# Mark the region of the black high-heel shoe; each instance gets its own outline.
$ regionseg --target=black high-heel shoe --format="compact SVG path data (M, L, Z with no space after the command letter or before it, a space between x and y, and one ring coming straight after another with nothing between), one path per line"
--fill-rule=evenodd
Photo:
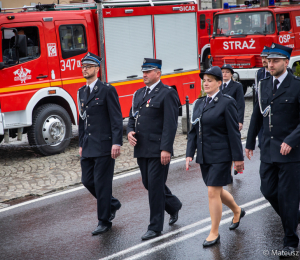
M232 230L236 229L239 225L241 218L245 216L246 213L244 209L242 207L241 209L241 213L240 214L239 221L237 223L233 223L233 218L231 224L229 228L231 230Z
M215 240L209 241L205 240L203 243L203 247L210 247L216 244L220 241L220 235L218 235L218 236Z

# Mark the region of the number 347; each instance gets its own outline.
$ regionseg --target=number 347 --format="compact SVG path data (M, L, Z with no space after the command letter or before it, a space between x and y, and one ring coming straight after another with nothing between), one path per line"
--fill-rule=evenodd
M74 70L76 66L78 68L82 67L81 66L81 64L80 60L72 59L68 59L65 61L66 60L62 60L60 61L61 65L61 71L66 71L67 69L70 70Z

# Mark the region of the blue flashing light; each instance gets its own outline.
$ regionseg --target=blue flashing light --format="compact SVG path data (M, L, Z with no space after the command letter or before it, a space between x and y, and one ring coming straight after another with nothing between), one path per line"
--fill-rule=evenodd
M225 2L223 5L224 10L225 9L229 9L229 4Z
M274 6L275 4L275 0L269 0L269 6Z

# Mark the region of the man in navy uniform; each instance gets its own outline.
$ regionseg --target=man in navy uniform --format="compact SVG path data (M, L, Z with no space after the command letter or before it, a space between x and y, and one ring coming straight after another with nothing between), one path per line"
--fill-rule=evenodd
M270 76L271 75L268 69L268 61L267 57L269 53L270 48L266 46L264 46L263 50L260 56L261 56L262 62L263 67L259 69L256 73L255 80L256 85L256 89L257 89L259 81ZM262 127L258 134L258 147L261 148L263 125ZM257 103L258 99L258 95L256 90L255 103Z
M145 58L142 67L143 79L146 86L136 91L133 98L133 106L130 112L130 116L127 130L129 143L134 147L134 153L141 171L143 185L148 190L150 209L150 222L147 232L142 236L142 240L147 240L159 236L163 228L165 210L170 216L169 225L173 225L178 219L178 213L182 206L182 204L176 196L172 194L166 183L171 156L173 152L173 145L177 128L177 124L180 104L177 92L172 88L163 84L160 80L162 60Z
M256 105L252 115L247 138L246 149L246 156L250 159L253 155L253 151L255 147L255 139L262 125L264 126L263 133L263 141L261 145L261 163L260 167L261 187L261 192L281 218L285 236L283 242L283 254L289 256L293 254L299 243L299 239L296 232L298 224L298 219L300 175L300 151L299 147L300 141L300 80L291 73L287 68L292 49L288 47L273 43L270 49L268 59L268 66L271 76L260 81L259 92L259 101Z
M116 212L121 206L120 202L112 196L112 184L115 160L120 154L120 147L122 144L123 120L118 96L114 87L108 84L102 82L96 77L99 71L100 63L102 59L96 55L89 53L82 59L82 72L87 84L78 90L78 106L80 114L79 123L79 153L81 157L82 177L82 183L97 200L98 226L92 233L94 236L108 231L112 225L111 221L115 216Z

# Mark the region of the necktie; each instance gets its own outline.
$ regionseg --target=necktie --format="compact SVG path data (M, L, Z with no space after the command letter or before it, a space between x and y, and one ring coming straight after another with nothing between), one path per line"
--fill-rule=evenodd
M90 94L90 88L87 84L86 88L88 89L86 89L87 93L87 100L89 98Z
M278 79L275 79L274 82L273 91L273 95L276 93L277 89L277 85L280 83Z
M270 72L267 71L266 73L266 77L267 77L271 76Z
M210 104L208 103L213 99L211 97L207 97L206 100L204 107L204 108L208 105L206 104Z
M145 100L145 97L149 94L150 90L149 86L148 88L147 86L146 91L144 97Z
M224 90L226 88L227 84L225 82L223 85L223 89L221 90Z

